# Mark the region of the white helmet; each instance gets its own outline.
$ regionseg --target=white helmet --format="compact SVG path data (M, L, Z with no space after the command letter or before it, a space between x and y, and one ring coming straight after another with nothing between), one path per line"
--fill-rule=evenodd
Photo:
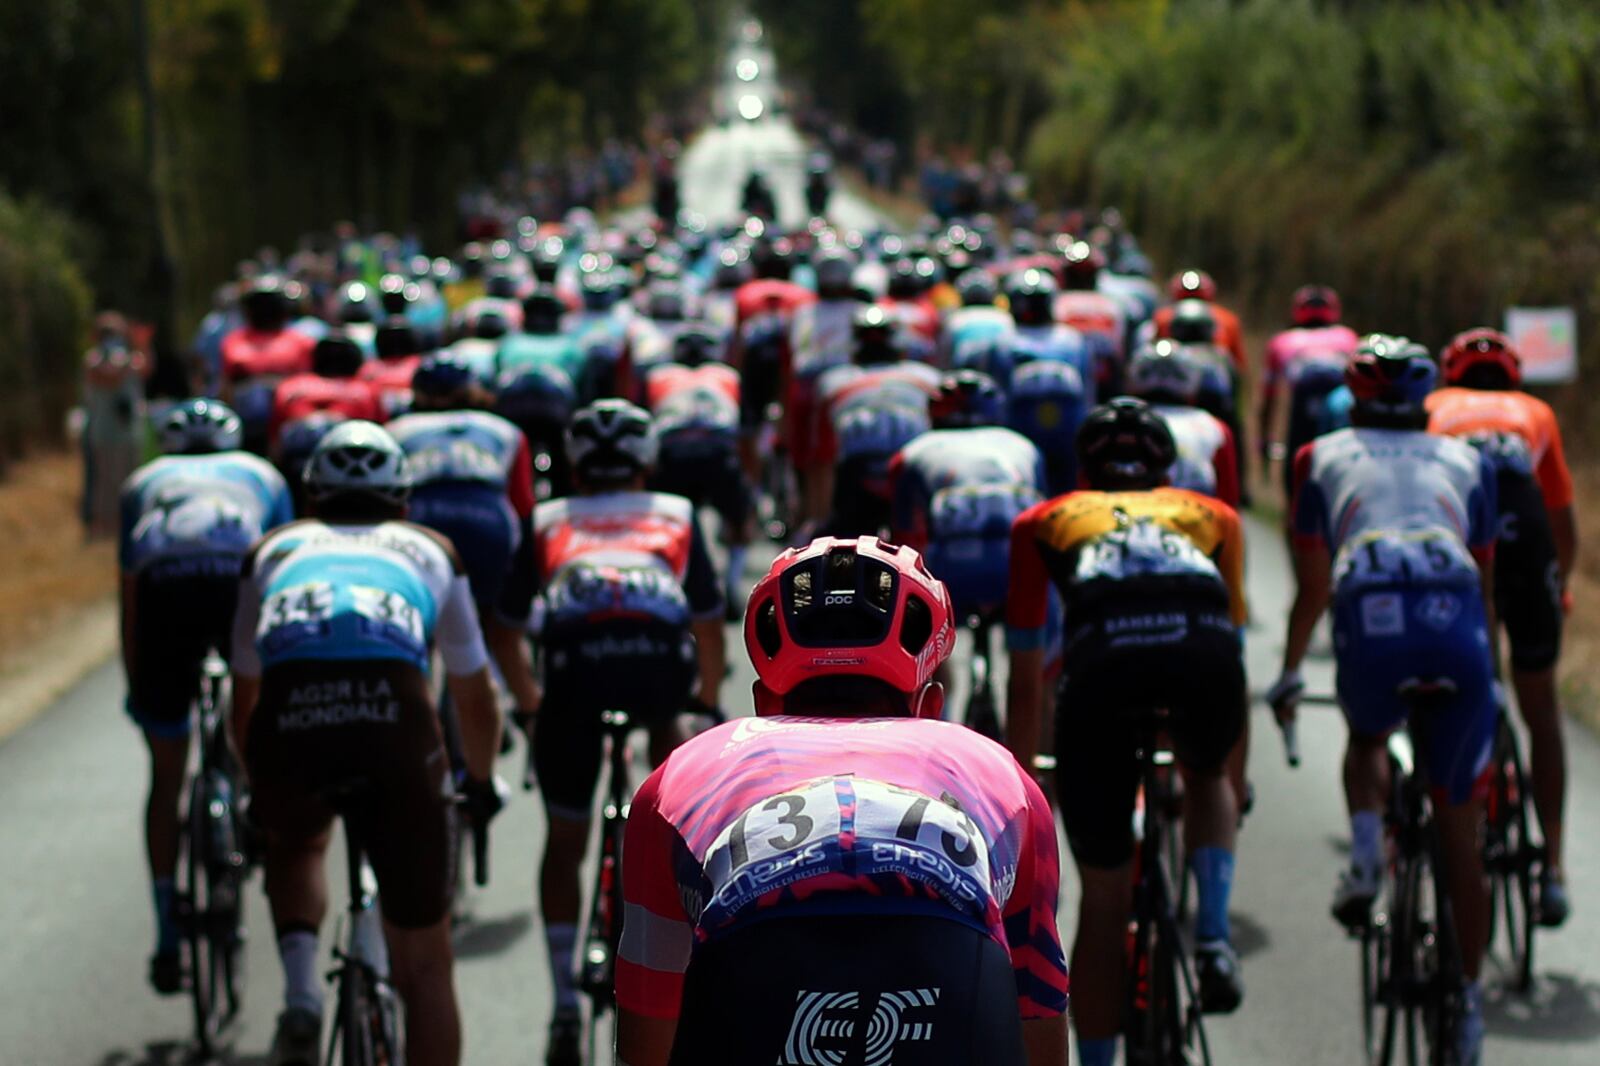
M318 443L304 468L303 481L309 499L318 502L346 494L365 495L388 504L403 504L409 496L412 483L404 451L392 436L380 426L369 421L353 420L334 426Z
M241 420L231 407L215 399L195 398L180 402L162 418L157 431L162 451L166 454L204 454L239 449L242 437Z
M658 451L658 440L650 415L643 409L622 399L600 399L576 412L568 429L566 438L568 457L579 478L586 481L610 481L625 480L655 467Z
M1127 394L1154 403L1193 404L1205 384L1206 368L1200 357L1187 346L1171 340L1160 339L1139 349L1130 360L1126 372L1125 390Z

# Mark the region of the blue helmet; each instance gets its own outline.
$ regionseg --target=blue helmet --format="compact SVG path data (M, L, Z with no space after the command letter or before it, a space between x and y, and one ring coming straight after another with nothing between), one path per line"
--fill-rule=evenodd
M239 417L230 406L214 399L194 398L177 404L162 419L157 433L164 454L204 454L238 449L242 439L242 425Z
M576 390L570 376L561 368L551 365L538 365L505 371L499 379L495 412L520 426L537 424L565 427L576 405Z
M1425 347L1404 337L1371 333L1363 339L1345 369L1345 381L1354 399L1357 410L1382 416L1414 416L1423 413L1426 396L1433 390L1437 377L1437 367Z
M417 367L412 378L411 387L414 396L438 403L447 403L458 398L475 381L475 374L471 366L457 355L447 352L439 352L425 358Z

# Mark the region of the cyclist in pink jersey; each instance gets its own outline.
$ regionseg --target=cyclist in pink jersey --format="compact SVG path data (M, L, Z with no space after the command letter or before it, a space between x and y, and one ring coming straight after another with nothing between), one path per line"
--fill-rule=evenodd
M1343 384L1345 366L1357 348L1359 338L1351 328L1341 323L1342 305L1337 293L1325 285L1307 285L1297 290L1292 299L1290 328L1276 334L1268 344L1258 410L1258 441L1264 470L1278 436L1279 402L1287 392L1288 407L1283 468L1283 481L1286 501L1292 499L1293 460L1299 449L1317 434L1322 404L1329 392Z
M643 785L632 803L624 852L625 917L618 972L618 1062L636 1066L716 1062L727 1066L851 1062L1028 1064L1066 1063L1067 974L1056 923L1059 868L1053 817L1040 788L1003 747L938 716L944 697L934 675L954 640L949 595L912 549L863 538L820 540L782 554L752 594L745 618L745 640L759 679L753 687L758 718L726 723L677 748Z

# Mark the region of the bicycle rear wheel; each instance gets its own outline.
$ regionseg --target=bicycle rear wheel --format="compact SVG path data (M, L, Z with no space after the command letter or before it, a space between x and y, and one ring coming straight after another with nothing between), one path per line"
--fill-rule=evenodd
M189 1000L195 1022L195 1044L202 1055L210 1055L221 1024L218 1011L225 993L222 989L222 964L211 937L211 867L207 793L205 775L195 775L189 782L189 801L182 825L182 844L178 860L178 917L187 954L187 980L189 984Z
M1490 943L1495 944L1504 931L1504 967L1517 991L1526 992L1532 987L1534 931L1536 927L1535 871L1540 851L1530 835L1526 779L1515 731L1509 722L1502 720L1495 747L1486 817L1484 859L1491 886Z
M399 1023L399 1012L392 993L385 989L365 964L347 957L343 961L339 974L338 1020L330 1047L330 1062L336 1050L341 1066L404 1066L404 1052Z

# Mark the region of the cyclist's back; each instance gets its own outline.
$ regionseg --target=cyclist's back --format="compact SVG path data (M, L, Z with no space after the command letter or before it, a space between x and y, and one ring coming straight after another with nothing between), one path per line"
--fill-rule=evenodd
M630 815L623 868L627 913L618 972L619 1052L628 1062L756 1064L857 1061L869 1039L876 1059L937 1064L1061 1061L1066 977L1054 916L1058 890L1054 827L1042 793L1002 747L952 723L912 720L936 714L943 695L927 684L953 641L948 597L910 550L865 539L818 541L785 554L753 593L745 633L758 671L757 708L767 718L728 723L683 745L640 788ZM1023 1047L1051 1047L1037 1024L1062 1040L1055 1057L1027 1057ZM676 1020L670 1036L636 1030L640 1018ZM834 592L825 602L810 595L818 583ZM855 1025L829 1026L824 1018L857 1017ZM745 1006L730 1017L730 996Z

